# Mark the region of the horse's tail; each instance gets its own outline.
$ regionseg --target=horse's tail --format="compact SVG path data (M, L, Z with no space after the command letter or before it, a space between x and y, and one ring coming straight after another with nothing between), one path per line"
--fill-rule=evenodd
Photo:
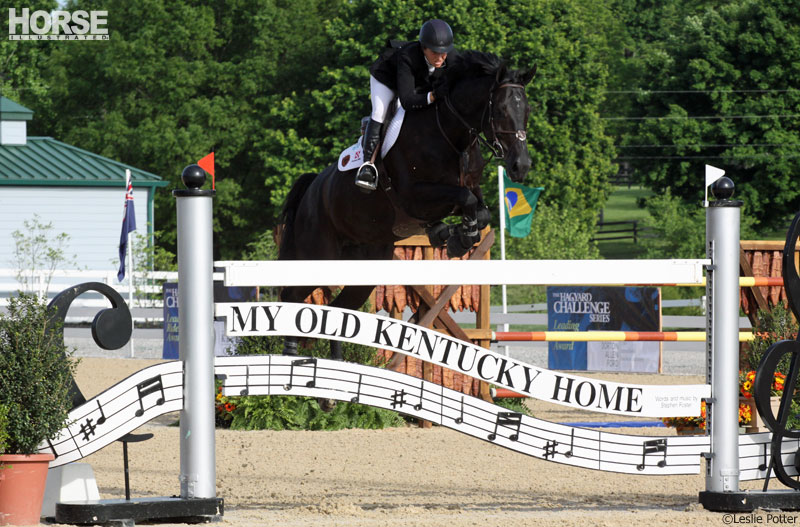
M279 223L283 224L283 229L282 233L278 259L283 260L290 259L294 259L295 248L293 232L294 226L294 222L299 205L308 188L317 176L317 173L305 173L297 179L290 190L285 202L279 218Z

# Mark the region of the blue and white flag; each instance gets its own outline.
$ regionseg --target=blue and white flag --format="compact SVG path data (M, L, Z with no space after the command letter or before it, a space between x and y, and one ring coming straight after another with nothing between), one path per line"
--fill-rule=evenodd
M126 270L125 265L129 233L136 230L135 214L133 192L130 169L126 170L126 189L124 211L122 227L119 248L120 267L117 275L120 282L124 279Z

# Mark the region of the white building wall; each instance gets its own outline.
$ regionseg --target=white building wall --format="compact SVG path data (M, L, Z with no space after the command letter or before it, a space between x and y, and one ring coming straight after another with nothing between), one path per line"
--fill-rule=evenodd
M69 233L70 239L63 252L69 256L75 255L79 268L90 270L116 270L119 265L112 262L117 259L122 223L125 193L124 188L94 187L0 186L0 268L14 268L13 255L15 244L12 234L15 230L25 232L24 221L33 219L36 213L42 223L52 222L53 226L49 233L52 238L61 233ZM134 188L134 200L136 216L137 233L143 235L147 234L147 221L148 187Z
M5 145L26 145L26 121L0 121L0 144Z

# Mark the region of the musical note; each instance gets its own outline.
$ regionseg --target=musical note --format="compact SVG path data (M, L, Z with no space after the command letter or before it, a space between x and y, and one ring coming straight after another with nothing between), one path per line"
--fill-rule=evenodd
M163 405L165 401L165 396L161 376L159 376L148 379L136 385L138 395L140 408L134 413L138 417L142 416L144 412L143 398L148 395L160 391L162 396L156 401L156 405Z
M359 402L360 396L360 392L362 383L362 379L363 375L359 374L357 393L354 397L351 398L351 403L355 403Z
M464 419L464 396L461 397L460 413L460 417L456 418L455 421L456 424L460 424L463 423Z
M667 445L667 439L658 439L654 440L644 441L642 445L642 459L641 463L637 465L637 470L642 471L645 467L645 459L647 454L663 452L663 459L658 462L657 466L661 468L666 467Z
M98 420L96 424L100 425L104 424L106 420L103 409L98 399L97 401L98 409L100 410L101 416Z
M95 435L96 426L92 424L92 418L87 418L85 423L81 425L80 434L84 434L83 440L88 441L92 435Z
M391 405L394 410L398 405L401 407L406 403L405 396L406 394L404 390L399 391L395 391L392 397L393 403L392 401Z
M557 452L555 449L559 442L552 440L548 440L544 448L544 452L543 456L546 461L549 458L553 458Z
M516 426L516 432L508 437L512 441L517 441L522 419L522 414L514 412L498 412L494 432L488 435L488 439L492 441L496 439L499 426L503 426L507 427Z
M424 379L420 384L420 388L419 403L413 407L415 410L420 411L422 408L423 399L424 395Z
M246 369L245 388L240 391L240 395L245 396L243 395L248 395L249 391L249 365L246 365Z
M574 440L575 434L575 430L576 429L572 428L571 433L570 447L568 451L564 453L564 456L568 458L572 457L573 453Z
M52 452L54 456L54 460L57 459L58 459L59 455L55 448L50 439L45 440L47 441L48 446Z
M758 466L758 470L763 471L767 469L767 443L762 443L763 449L763 462Z
M312 380L306 382L306 387L315 387L316 382L317 368L317 358L311 358L309 359L301 359L295 360L291 362L290 374L289 383L284 386L284 390L288 391L292 388L293 384L293 375L295 366L302 366L306 365L313 364L313 369Z

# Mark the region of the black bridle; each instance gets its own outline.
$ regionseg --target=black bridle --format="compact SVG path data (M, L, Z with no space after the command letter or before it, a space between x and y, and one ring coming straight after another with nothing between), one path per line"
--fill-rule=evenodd
M505 156L504 148L498 137L498 134L513 134L521 141L525 141L527 137L526 129L512 130L497 129L494 119L493 108L493 99L496 91L505 88L525 89L523 85L514 83L504 83L491 88L488 100L482 111L479 131L468 123L453 105L449 97L445 97L444 102L448 109L468 130L470 139L467 147L464 151L468 150L478 140L487 147L495 158L501 159ZM439 129L448 144L458 153L462 153L452 142L442 127L439 114L439 105L436 104L436 118ZM488 123L492 134L491 141L482 135L487 113L489 117Z

